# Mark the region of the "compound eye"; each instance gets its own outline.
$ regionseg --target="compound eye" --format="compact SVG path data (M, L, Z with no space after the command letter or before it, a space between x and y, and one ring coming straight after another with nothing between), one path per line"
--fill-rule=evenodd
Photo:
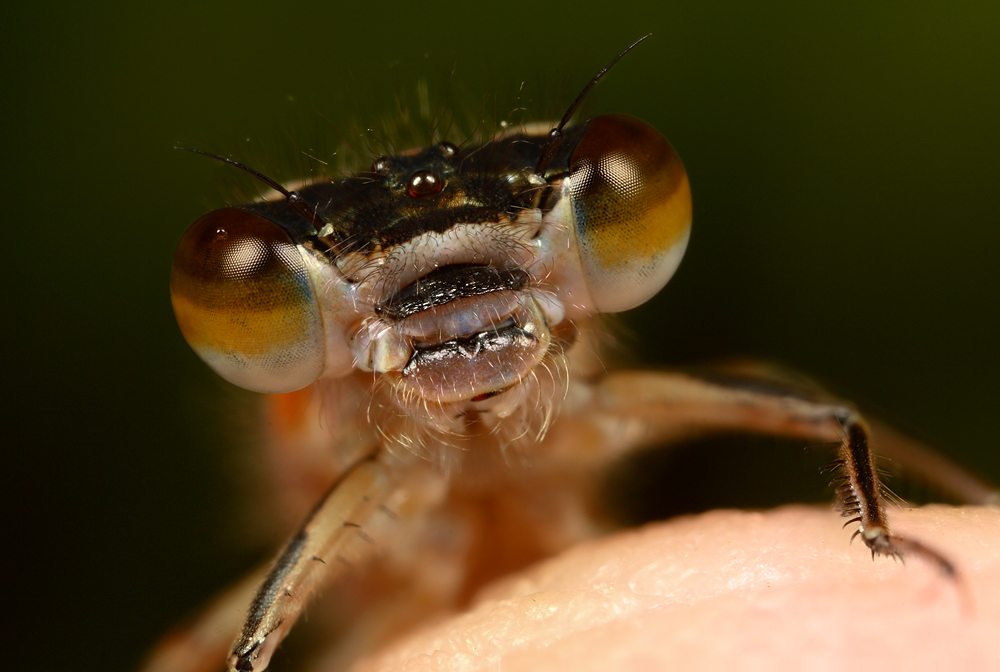
M272 393L292 391L307 386L319 377L324 364L323 327L319 306L302 257L296 245L278 225L254 213L226 207L207 214L195 222L184 235L174 255L171 273L171 299L180 329L195 352L224 379L252 391Z
M602 312L620 312L644 303L663 287L677 268L688 240L692 213L689 183L682 163L666 139L646 123L625 115L603 115L590 121L570 158L570 185L578 246L587 285L596 309Z

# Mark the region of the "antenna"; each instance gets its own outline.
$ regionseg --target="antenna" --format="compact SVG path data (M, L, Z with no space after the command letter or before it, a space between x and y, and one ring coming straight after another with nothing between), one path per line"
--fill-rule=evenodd
M235 160L208 152L182 146L175 146L174 149L190 152L208 157L233 166L248 173L283 195L293 211L311 223L317 233L327 225L318 215L315 209L294 191L290 191L274 180L251 168Z
M610 62L607 66L597 73L594 77L585 87L570 106L557 126L549 132L546 142L542 149L541 155L534 171L534 175L543 176L558 149L562 139L562 130L569 121L584 98L591 89L603 76L613 66L625 55L653 33L649 33L634 42Z

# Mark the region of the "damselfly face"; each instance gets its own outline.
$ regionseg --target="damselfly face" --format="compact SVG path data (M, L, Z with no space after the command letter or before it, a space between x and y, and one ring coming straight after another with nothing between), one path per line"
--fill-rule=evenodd
M255 392L290 392L322 378L342 378L356 371L374 372L391 416L424 419L428 426L451 434L466 413L476 411L489 428L517 416L519 425L545 427L531 422L565 381L564 354L577 338L577 325L593 315L632 309L657 293L676 270L687 244L691 221L690 189L683 166L670 144L648 124L625 115L604 115L566 130L547 168L537 173L549 131L523 131L461 149L447 142L404 155L377 157L370 168L347 178L308 185L295 194L314 214L307 220L286 199L217 210L201 218L187 231L174 257L171 286L173 305L183 333L196 352L225 379Z

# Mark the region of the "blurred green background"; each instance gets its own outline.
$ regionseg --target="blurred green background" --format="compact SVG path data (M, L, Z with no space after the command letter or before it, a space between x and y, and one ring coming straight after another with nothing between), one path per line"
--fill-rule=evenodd
M6 376L4 451L8 557L16 559L8 669L127 670L168 625L245 568L261 549L242 540L232 517L241 469L232 466L233 441L221 427L248 424L239 406L188 350L173 322L166 289L171 254L185 227L244 181L234 170L170 149L177 142L243 158L277 178L294 177L298 151L326 152L346 141L349 130L379 124L422 77L436 97L496 119L522 104L533 118L557 116L590 76L638 35L655 34L593 91L586 113L625 112L643 118L667 135L686 161L695 196L695 228L687 257L675 279L654 302L626 317L641 357L663 366L745 355L776 360L806 372L875 414L927 440L996 483L1000 481L997 433L1000 253L1000 3L987 2L670 3L399 4L135 3L21 3L5 11L3 37L3 195L8 207L3 330ZM788 480L823 478L791 471Z

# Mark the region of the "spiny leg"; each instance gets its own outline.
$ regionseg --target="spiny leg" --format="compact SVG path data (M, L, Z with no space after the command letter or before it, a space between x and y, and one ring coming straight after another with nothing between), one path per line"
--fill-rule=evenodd
M956 575L956 568L943 554L920 542L890 534L885 511L885 500L866 423L854 409L847 405L818 399L815 395L760 378L661 372L621 372L609 375L597 385L595 401L601 411L638 425L624 431L633 435L630 440L618 442L618 450L624 452L661 442L664 436L675 437L700 431L737 430L837 442L842 481L838 491L844 515L859 525L857 533L873 554L901 557L908 555L922 557L950 576Z
M835 415L844 427L845 437L840 446L838 462L843 471L838 492L844 516L850 517L845 526L855 522L860 524L852 537L860 536L871 550L873 558L877 554L901 558L908 553L921 556L935 564L947 575L953 576L957 573L954 565L939 552L919 542L890 534L885 515L885 507L874 454L870 448L869 429L853 411L841 411Z
M234 652L230 665L243 665L242 669L264 670L270 654L291 627L313 590L322 584L354 570L374 551L380 550L387 529L396 529L419 516L443 494L441 474L422 465L409 469L386 489L384 479L397 470L368 459L346 474L330 489L277 560L254 570L213 600L192 618L167 635L143 663L141 672L211 672L221 669L227 653ZM302 542L303 535L311 537L310 548L329 545L323 555L303 552ZM243 626L239 644L243 644L245 661L239 659L232 640ZM296 576L294 555L307 573ZM292 593L300 599L296 605L287 593ZM248 604L254 605L247 615Z
M277 646L286 635L317 589L334 577L350 571L374 552L386 528L395 523L401 509L405 516L416 515L437 500L442 492L440 475L428 469L413 468L406 470L406 477L396 478L398 465L386 465L378 458L370 458L356 465L335 484L279 555L266 579L257 591L242 629L231 651L228 663L230 672L264 671ZM382 455L387 461L393 458Z
M977 505L1000 506L1000 489L984 481L953 462L931 447L876 419L866 418L867 427L881 466L887 467L921 483L931 486L933 490L957 502ZM808 398L829 403L839 403L812 381L795 371L766 362L741 359L715 365L708 370L709 379L766 390L773 394L783 394ZM881 464L885 459L891 464Z

